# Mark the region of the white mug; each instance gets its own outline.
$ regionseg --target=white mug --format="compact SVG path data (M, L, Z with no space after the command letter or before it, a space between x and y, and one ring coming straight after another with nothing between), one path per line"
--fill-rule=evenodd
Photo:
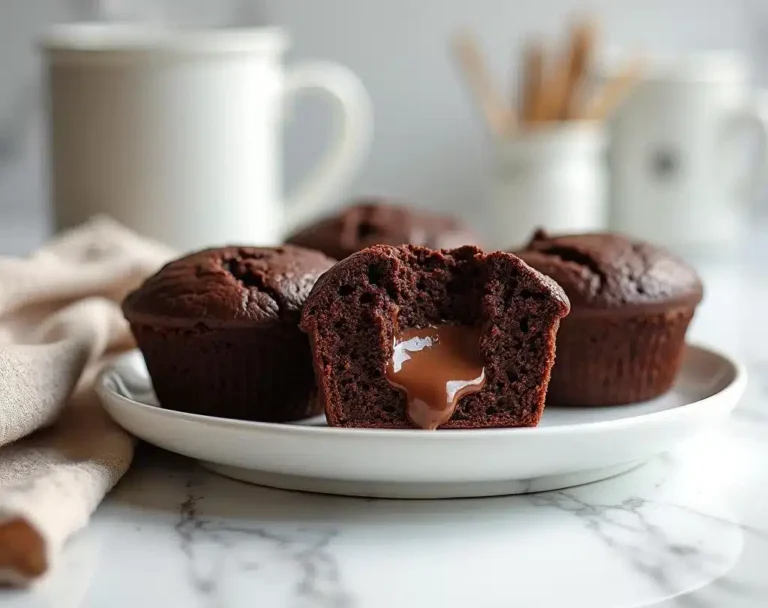
M747 209L765 183L768 165L768 103L764 94L750 90L747 64L739 55L725 52L710 52L649 61L648 73L619 108L611 123L611 224L615 229L687 251L702 246L736 244L748 220ZM749 163L747 133L750 129L757 138L760 150L756 162Z
M483 231L489 246L500 249L514 248L524 244L536 228L542 228L552 233L587 232L605 229L607 220L606 207L607 176L605 162L606 137L602 123L581 121L577 122L545 124L494 142L494 164L491 185L492 190L489 205L477 222L484 222Z
M282 30L272 28L192 31L129 25L74 24L55 26L43 40L48 64L54 214L56 229L68 228L98 214L108 214L140 233L172 245L182 251L230 243L274 245L297 224L320 212L349 180L364 158L371 136L371 103L362 83L346 67L317 61L284 70L279 59L288 42ZM320 91L333 103L335 130L328 150L304 184L284 202L281 195L281 127L284 107L291 96L308 89Z

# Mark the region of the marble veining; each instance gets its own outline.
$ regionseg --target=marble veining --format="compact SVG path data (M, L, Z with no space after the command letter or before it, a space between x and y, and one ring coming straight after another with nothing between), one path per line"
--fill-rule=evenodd
M616 504L603 504L589 503L568 491L558 491L534 496L530 499L535 505L555 508L575 516L595 535L620 558L628 562L634 570L651 581L665 592L675 592L676 588L669 577L676 567L681 566L708 577L711 573L707 572L709 564L717 566L722 562L722 556L712 550L704 550L693 541L687 542L673 541L663 527L651 521L647 513L653 505L652 501L639 496L631 496ZM708 516L688 507L679 507L698 517ZM714 517L718 521L731 527L739 527L737 523ZM678 505L663 505L668 508L678 508Z
M312 530L300 527L279 532L263 527L251 525L247 522L231 522L205 516L203 508L205 497L198 492L202 489L199 478L195 477L186 483L187 495L179 507L179 517L174 527L179 537L181 550L186 557L190 583L201 596L216 597L225 561L222 554L233 550L236 545L246 543L261 545L237 562L234 567L248 573L257 573L264 569L264 559L285 562L292 571L290 607L350 608L353 604L340 579L338 565L329 545L339 533L337 529Z
M650 604L705 585L724 575L740 556L743 533L737 514L716 497L724 479L713 475L705 484L686 485L685 455L665 456L616 479L562 491L523 496L443 501L399 501L335 497L287 492L251 486L212 475L183 459L145 448L136 466L98 514L85 536L95 539L101 557L90 561L92 585L78 606L97 606L104 597L124 598L115 606L162 605L164 592L199 606L246 606L376 608L380 606L439 605L448 606L506 606L512 577L518 606L558 606L563 597L573 598L571 605L593 608ZM709 439L691 447L688 462L708 444ZM122 574L110 576L107 560ZM729 596L744 594L734 583ZM68 578L58 579L58 594ZM478 588L484 592L472 601Z

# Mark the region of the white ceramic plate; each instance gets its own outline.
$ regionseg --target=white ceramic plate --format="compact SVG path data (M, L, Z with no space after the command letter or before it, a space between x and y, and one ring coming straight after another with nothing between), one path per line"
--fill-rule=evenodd
M747 385L744 367L722 355L700 347L687 346L681 373L669 394L648 402L616 407L588 408L546 408L539 428L429 431L328 428L321 418L294 424L257 423L190 414L163 409L158 405L140 352L128 353L103 372L96 387L108 412L121 426L143 440L174 452L200 460L205 467L231 477L273 487L327 493L399 498L437 498L497 495L556 489L603 479L630 469L723 418L734 408Z

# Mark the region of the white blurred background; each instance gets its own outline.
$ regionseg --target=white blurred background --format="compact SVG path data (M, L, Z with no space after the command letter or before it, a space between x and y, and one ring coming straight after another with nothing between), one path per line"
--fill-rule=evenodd
M39 64L34 43L38 32L52 22L104 18L166 21L195 25L274 24L286 26L294 40L288 59L321 58L343 62L360 76L374 101L375 135L369 159L347 195L368 193L397 195L416 205L450 210L471 220L474 204L484 198L488 160L487 134L448 54L448 36L457 26L469 25L480 41L499 83L512 86L512 66L528 33L535 31L554 36L566 26L569 16L587 11L600 17L606 46L638 46L656 53L697 49L730 48L745 52L756 68L755 80L762 84L768 75L768 6L759 0L599 0L586 3L575 0L328 0L111 0L4 0L0 5L0 253L25 251L43 239L49 229L42 106L39 91ZM326 136L322 105L307 102L300 104L286 133L286 189L290 187L319 154Z

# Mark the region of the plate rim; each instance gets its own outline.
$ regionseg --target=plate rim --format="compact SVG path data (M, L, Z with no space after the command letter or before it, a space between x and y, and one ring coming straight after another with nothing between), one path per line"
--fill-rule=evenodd
M641 420L643 425L670 421L680 417L686 417L693 408L700 409L730 393L735 393L733 404L729 409L733 409L743 394L747 384L747 372L745 366L731 355L697 343L686 343L686 349L691 349L719 359L731 368L731 377L727 385L707 397L672 408L619 419L566 424L548 427L527 427L468 429L447 429L436 432L422 432L418 429L389 429L315 426L307 425L239 420L171 410L137 401L120 394L106 386L106 379L120 361L141 351L135 349L124 353L103 367L96 378L95 389L104 407L109 414L110 400L116 400L122 404L161 418L201 425L222 427L235 430L310 437L325 436L344 437L350 439L363 437L396 439L407 441L438 441L455 440L466 441L504 436L524 437L534 435L568 435L575 432L588 434L618 431L627 428L636 428Z

